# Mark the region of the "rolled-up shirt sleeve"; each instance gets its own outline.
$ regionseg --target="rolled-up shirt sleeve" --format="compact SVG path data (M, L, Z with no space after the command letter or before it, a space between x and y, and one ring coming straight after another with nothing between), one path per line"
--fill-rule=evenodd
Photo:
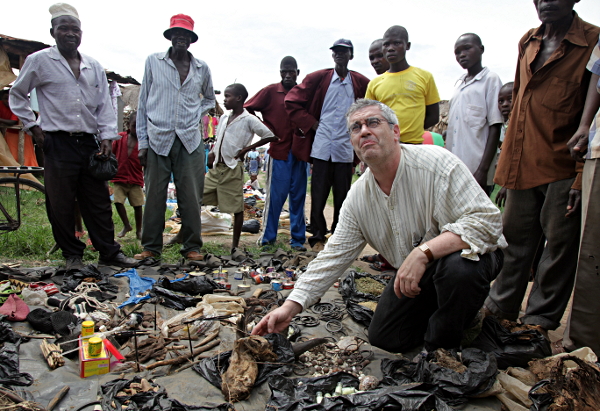
M29 94L39 83L35 62L31 59L27 58L21 70L17 79L10 90L9 101L11 111L22 121L24 129L30 129L37 124L34 112L32 110L30 104Z
M342 275L351 265L363 249L366 242L352 209L351 203L355 199L348 197L340 212L339 222L334 233L329 239L325 247L309 265L305 273L297 280L292 292L287 299L301 304L304 309L314 304Z
M440 222L441 233L448 231L460 236L463 241L471 247L461 252L462 257L476 261L480 260L478 254L483 254L494 251L498 248L505 248L507 244L502 233L502 218L500 210L491 202L485 193L478 185L465 165L458 161L451 166L449 173L444 178L439 180L436 189L436 203L434 209L434 218Z

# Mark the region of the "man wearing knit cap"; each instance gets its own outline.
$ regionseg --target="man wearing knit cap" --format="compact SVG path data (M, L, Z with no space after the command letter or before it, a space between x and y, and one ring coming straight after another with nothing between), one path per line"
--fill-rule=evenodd
M99 264L133 268L138 262L122 254L119 244L114 241L114 226L112 220L112 211L107 182L95 179L87 169L91 155L100 152L102 158L108 158L111 152L111 141L117 138L117 118L111 104L106 76L103 67L94 59L78 52L82 34L80 20L75 8L65 3L57 3L50 7L52 28L50 32L56 41L56 45L28 56L10 93L10 106L35 139L38 146L43 147L45 158L45 174L46 206L54 237L66 260L66 270L83 268L82 259L85 244L75 237L74 219L76 199L94 247L100 254ZM41 123L37 123L27 95L36 88L41 114Z
M194 21L187 15L179 14L171 17L170 26L164 33L164 37L171 41L172 46L165 52L150 55L146 61L144 77L140 91L137 124L140 163L145 167L145 183L147 199L142 227L142 242L143 252L134 257L140 260L151 257L158 258L162 252L168 182L172 173L177 192L178 207L182 220L181 237L182 243L181 254L189 260L203 260L199 252L202 245L200 211L203 196L205 154L199 127L201 119L216 104L210 70L205 62L194 57L188 50L190 44L199 40L194 30Z

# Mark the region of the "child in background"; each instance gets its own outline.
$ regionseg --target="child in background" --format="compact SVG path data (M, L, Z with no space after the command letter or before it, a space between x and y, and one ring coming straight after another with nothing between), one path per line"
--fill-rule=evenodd
M505 84L504 84L500 90L498 97L498 107L503 117L503 125L502 125L498 149L494 164L494 170L495 170L500 153L505 134L508 127L509 117L513 107L512 98L514 82L510 82ZM500 207L504 206L506 199L506 188L501 188L496 197L496 204Z
M129 116L129 131L119 133L121 139L112 142L112 150L116 157L118 162L118 173L112 181L114 185L114 202L116 210L124 225L123 229L117 234L118 239L124 237L127 233L133 229L129 221L124 204L127 198L130 204L134 209L135 222L136 228L136 238L141 239L143 213L142 208L145 202L143 189L144 181L143 170L140 164L138 156L138 143L136 129L136 119L137 113L134 111Z
M257 179L257 175L256 173L252 173L251 175L250 173L250 180L248 180L245 184L245 186L250 186L255 190L260 190L261 188L259 181Z
M234 83L226 88L224 92L224 101L225 109L232 111L222 116L219 122L216 142L208 158L208 164L211 168L205 177L204 194L204 205L218 205L220 212L234 214L234 221L232 247L232 254L238 246L243 222L243 177L244 169L243 164L244 156L251 150L278 139L257 117L252 115L242 107L248 96L248 92L242 84ZM255 133L262 138L256 143L250 145Z

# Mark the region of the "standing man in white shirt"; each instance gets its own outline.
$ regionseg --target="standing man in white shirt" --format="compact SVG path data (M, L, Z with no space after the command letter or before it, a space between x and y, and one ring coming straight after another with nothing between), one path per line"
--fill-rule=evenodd
M352 187L342 208L338 227L321 252L296 283L294 289L282 306L266 315L254 330L253 335L281 331L289 324L293 316L314 304L353 262L367 243L385 257L399 271L383 292L369 330L369 343L392 352L404 352L425 342L425 349L429 351L438 348L459 348L464 333L481 308L490 288L490 284L502 266L502 248L507 246L502 234L501 214L481 189L465 165L446 151L436 146L400 145L400 134L397 117L392 109L382 103L371 100L358 100L347 112L347 122L353 147L359 158L367 163L369 169Z
M35 139L38 146L43 147L45 159L45 177L46 207L55 240L66 260L66 270L83 268L82 259L85 246L75 235L75 203L76 199L93 245L100 254L99 264L128 268L135 266L138 262L123 255L119 244L114 241L114 226L112 220L112 209L107 182L96 179L87 171L91 154L99 152L106 157L110 156L112 140L118 139L117 130L117 116L111 104L106 76L103 68L95 59L78 52L82 36L80 19L76 9L65 3L57 3L50 7L52 29L50 33L56 41L56 45L28 56L10 93L10 107ZM37 124L28 95L35 87L41 114L41 124Z
M181 237L182 243L181 254L190 261L203 260L199 250L202 246L200 208L204 186L204 175L205 153L200 128L202 117L216 105L210 70L205 62L194 57L187 49L199 38L193 30L195 22L188 15L178 14L171 18L169 29L164 32L164 37L171 41L172 45L167 52L153 54L147 58L143 82L140 91L137 124L138 143L140 163L145 167L145 184L147 200L144 213L142 235L143 252L134 257L141 260L150 257L158 258L162 253L168 183L172 173L177 192L177 201L182 220Z
M459 37L455 44L454 52L457 62L468 72L460 78L450 102L446 147L464 162L482 188L490 195L493 190L494 184L488 185L488 173L496 171L492 164L497 152L503 121L502 115L498 107L498 96L502 83L498 75L492 72L486 67L482 67L482 55L485 50L479 35L468 33Z

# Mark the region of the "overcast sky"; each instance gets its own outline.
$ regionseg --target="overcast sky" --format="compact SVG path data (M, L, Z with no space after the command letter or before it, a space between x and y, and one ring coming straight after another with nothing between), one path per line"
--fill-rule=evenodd
M368 60L368 47L373 40L381 37L388 27L398 24L407 28L413 46L407 54L408 63L432 72L442 99L450 99L456 81L463 72L454 58L453 45L458 36L466 32L480 34L485 47L483 62L505 82L514 80L518 41L527 30L540 24L532 1L524 0L415 0L361 1L341 2L306 0L297 2L265 0L249 1L232 0L226 1L106 1L72 0L70 4L77 8L82 22L83 37L80 51L94 57L106 68L125 76L129 75L142 82L145 57L154 52L166 51L170 44L163 36L172 15L182 13L190 15L195 21L195 31L200 39L189 48L194 56L205 61L211 67L215 89L222 90L235 81L243 83L252 95L265 86L279 81L279 62L285 55L292 55L297 59L302 76L316 70L333 66L329 47L340 37L351 39L356 51L349 67L371 78L376 76ZM54 41L49 33L51 0L5 1L0 33L19 38L41 41L54 46ZM574 7L583 20L600 25L600 0L582 0Z

